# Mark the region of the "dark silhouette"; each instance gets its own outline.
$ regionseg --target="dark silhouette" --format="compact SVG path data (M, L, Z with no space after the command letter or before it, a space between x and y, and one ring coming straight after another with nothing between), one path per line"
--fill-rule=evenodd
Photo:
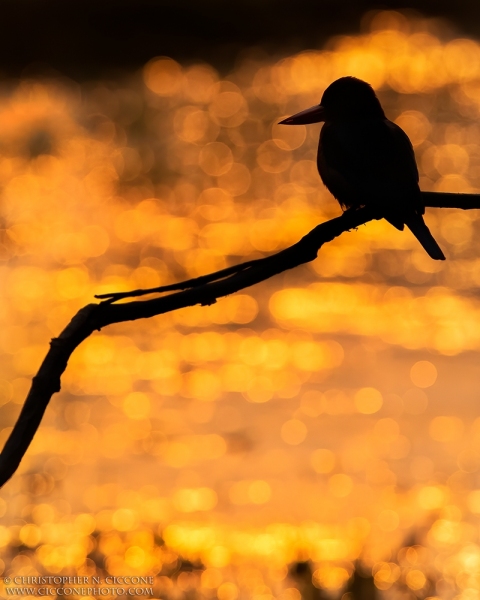
M378 591L375 585L373 576L372 576L371 572L363 568L361 564L357 561L355 565L355 569L349 581L345 590L345 594L349 594L351 600L377 600L378 596Z
M301 595L302 600L328 600L328 595L320 588L313 584L313 573L311 561L299 561L290 565L288 573L290 578L295 582L297 588Z
M321 246L345 232L357 227L377 217L368 206L355 211L347 211L340 216L317 226L297 243L273 255L250 261L190 280L166 286L128 292L114 292L97 296L105 300L101 303L88 305L79 310L59 336L51 340L50 348L37 373L33 378L31 387L16 423L0 454L0 488L15 473L38 428L52 395L60 390L61 378L70 357L78 345L94 332L108 325L162 314L188 306L213 304L220 298L265 280L275 275L315 259ZM421 192L426 206L442 208L480 209L480 195L428 192ZM121 304L114 304L120 299L137 297L154 293L170 292L174 293L144 301L133 301Z
M408 227L433 259L444 260L445 256L430 232L423 219L425 208L418 183L419 177L413 148L408 137L403 130L387 118L370 84L353 77L343 77L332 83L325 91L320 104L296 114L282 121L282 124L291 125L324 122L320 137L317 161L318 169L323 182L344 209L353 209L368 206L398 229L403 231L404 225Z

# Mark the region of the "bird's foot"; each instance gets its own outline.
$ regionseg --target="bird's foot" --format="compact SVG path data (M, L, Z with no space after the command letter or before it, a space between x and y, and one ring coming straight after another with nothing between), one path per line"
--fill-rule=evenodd
M380 208L374 205L370 204L360 204L358 205L352 206L345 209L343 214L348 218L348 215L352 215L356 214L360 210L367 211L369 215L371 220L379 220L385 217Z

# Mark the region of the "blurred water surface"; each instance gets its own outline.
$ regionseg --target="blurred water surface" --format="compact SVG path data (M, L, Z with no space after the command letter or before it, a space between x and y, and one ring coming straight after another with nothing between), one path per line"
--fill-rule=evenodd
M477 414L480 337L480 250L478 212L429 209L425 219L449 259L443 264L430 260L409 231L399 232L385 222L370 223L324 247L315 262L205 307L195 307L143 321L116 325L92 336L76 351L21 468L0 494L2 575L69 574L154 575L159 597L244 598L298 600L307 593L287 565L310 560L314 587L340 597L356 565L373 574L376 587L387 596L478 599L480 587L480 419ZM156 57L125 79L78 84L58 77L4 82L0 98L1 261L0 272L0 394L3 441L8 436L49 342L96 293L159 285L202 274L282 249L341 210L320 182L315 163L319 126L287 128L275 124L283 117L318 102L325 88L339 76L354 75L373 84L389 117L405 129L414 145L424 190L480 192L480 42L454 37L435 22L384 12L370 17L369 30L359 36L332 38L325 48L274 61L252 50L224 80L209 64L181 65L167 57Z

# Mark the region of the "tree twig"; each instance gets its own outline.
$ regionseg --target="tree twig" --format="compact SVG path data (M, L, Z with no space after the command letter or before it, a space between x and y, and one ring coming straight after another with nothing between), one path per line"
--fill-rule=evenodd
M427 207L440 208L451 208L467 210L472 209L480 209L480 194L470 193L433 192L422 191L421 193L424 204Z
M32 382L31 387L17 421L0 455L0 486L4 485L16 471L38 428L52 395L60 390L61 377L74 350L95 331L110 324L150 317L193 305L209 305L215 303L217 299L231 294L265 280L277 274L315 259L321 246L348 231L379 217L367 207L354 211L350 210L338 217L317 226L294 245L268 257L251 261L191 280L150 290L136 290L132 292L105 294L100 298L107 298L98 304L90 304L81 309L57 338L52 339L49 350ZM425 204L431 207L471 209L480 207L480 194L443 194L431 192L422 192ZM157 292L176 292L165 296L148 300L114 304L115 300Z

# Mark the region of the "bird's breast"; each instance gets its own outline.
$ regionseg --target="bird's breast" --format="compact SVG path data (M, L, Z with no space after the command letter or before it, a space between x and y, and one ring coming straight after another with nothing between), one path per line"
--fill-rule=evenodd
M418 173L412 146L405 133L396 125L386 119L366 119L353 122L326 122L321 130L317 162L319 172L323 182L343 207L348 208L374 204L386 212L423 211L418 184Z
M324 184L329 191L339 202L343 208L359 207L361 203L358 191L348 180L336 166L332 165L331 160L329 163L324 151L324 146L320 140L317 157L317 167L321 178Z

